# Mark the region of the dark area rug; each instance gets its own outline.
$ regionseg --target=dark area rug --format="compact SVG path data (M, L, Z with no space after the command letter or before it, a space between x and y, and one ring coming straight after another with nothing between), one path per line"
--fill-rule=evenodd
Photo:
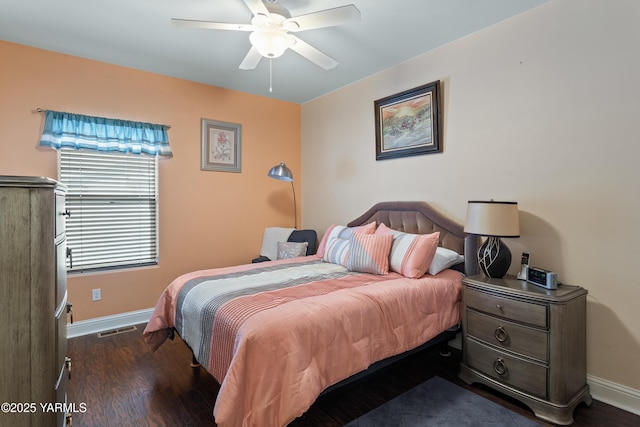
M439 377L434 377L349 423L344 427L411 427L434 426L499 426L518 427L541 426L536 423L499 405Z

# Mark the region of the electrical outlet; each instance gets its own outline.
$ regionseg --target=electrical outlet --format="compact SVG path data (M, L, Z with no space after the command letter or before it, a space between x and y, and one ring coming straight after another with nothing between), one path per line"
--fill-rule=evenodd
M97 289L93 289L92 292L92 301L97 301L101 300L101 289L99 288Z

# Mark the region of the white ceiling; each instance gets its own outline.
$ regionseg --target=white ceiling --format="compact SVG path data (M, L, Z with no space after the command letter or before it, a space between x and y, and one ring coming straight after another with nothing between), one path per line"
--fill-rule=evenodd
M277 0L295 16L354 3L361 12L362 22L296 33L300 38L338 61L337 68L326 71L290 50L272 62L273 92L269 93L269 60L263 59L255 70L246 71L237 69L250 47L247 32L177 28L170 23L170 18L178 18L236 23L250 23L252 14L242 0L0 0L0 39L26 45L207 84L298 103L303 103L541 4L549 0ZM1 58L2 63L12 59Z

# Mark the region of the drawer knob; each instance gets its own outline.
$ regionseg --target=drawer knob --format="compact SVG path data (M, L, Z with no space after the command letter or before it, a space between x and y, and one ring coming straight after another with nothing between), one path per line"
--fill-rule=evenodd
M496 361L494 361L493 366L494 370L497 374L502 376L507 374L508 370L506 365L503 359L499 358L498 357Z
M69 356L65 357L65 366L68 371L68 379L71 380L71 368L72 360Z
M70 314L70 323L73 324L73 314L72 305L71 303L67 303L66 310L67 313Z
M494 334L494 336L498 342L503 343L505 343L509 338L509 336L507 332L504 328L503 326L499 326L495 329Z
M499 304L497 304L496 307L498 310L502 310L503 307Z
M66 249L66 257L69 258L70 263L69 264L69 268L73 269L73 260L72 249L68 247Z

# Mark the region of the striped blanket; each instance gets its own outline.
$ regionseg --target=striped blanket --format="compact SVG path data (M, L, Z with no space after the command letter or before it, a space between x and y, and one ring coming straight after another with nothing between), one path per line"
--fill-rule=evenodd
M259 426L284 426L307 410L325 388L366 368L372 363L416 347L459 321L460 274L449 270L419 279L409 279L394 273L383 276L353 272L340 265L323 262L319 257L311 256L293 259L189 273L174 280L161 296L144 334L149 347L155 351L165 340L173 327L193 350L197 360L222 384L213 411L218 427Z

